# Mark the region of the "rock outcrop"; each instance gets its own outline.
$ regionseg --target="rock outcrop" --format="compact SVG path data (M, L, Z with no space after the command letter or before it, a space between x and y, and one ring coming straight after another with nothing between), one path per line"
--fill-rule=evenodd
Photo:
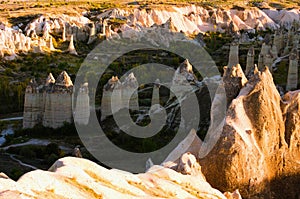
M73 119L72 113L73 91L73 84L68 74L64 70L55 80L52 74L50 73L46 80L44 84L39 85L33 79L27 87L25 94L23 128L31 128L38 124L48 127L55 128L61 127L65 122L71 123ZM88 122L90 113L89 106L89 102L88 89L86 84L81 88L76 100L75 117L77 122L81 124L85 124Z
M90 115L90 106L89 108L90 101L88 93L89 93L88 87L88 83L84 83L79 90L79 92L77 96L76 103L75 111L74 116L74 121L79 124L86 125L88 124Z
M292 198L296 198L299 190L297 186L300 181L299 175L300 171L299 156L294 156L299 153L299 132L296 127L299 122L299 111L296 107L298 103L299 96L295 93L290 93L286 95L283 102L274 84L270 71L267 68L262 72L255 70L254 74L250 75L248 82L240 87L240 91L235 91L239 94L231 103L227 111L225 123L222 134L217 143L209 154L200 160L203 172L209 182L214 186L221 190L235 191L238 187L243 197L248 198L258 197L261 198L281 198L285 197ZM284 183L288 184L286 190L282 189L278 190L278 185L284 186ZM231 95L231 90L225 89L227 93ZM232 82L236 79L233 75ZM284 176L289 176L289 178L284 179ZM290 144L286 143L289 139Z
M294 48L291 52L290 56L289 57L289 67L288 72L287 83L286 90L289 91L297 88L298 82L298 66L299 62L298 49Z
M96 21L92 21L78 13L77 16L59 15L50 15L45 14L36 18L26 25L24 31L17 27L11 28L7 27L2 23L0 27L0 57L5 57L9 60L15 59L17 54L27 52L31 50L38 53L45 51L55 51L51 43L53 38L60 38L64 41L71 41L71 37L76 42L83 42L90 44L94 42L98 36L104 36L108 39L119 36L119 32L125 35L129 35L136 34L145 28L160 26L168 29L172 32L182 32L188 35L195 35L210 31L227 32L235 36L240 35L239 31L244 30L241 41L253 41L259 38L249 39L247 36L248 32L252 33L258 30L277 30L280 28L293 29L287 41L291 45L297 42L297 35L295 39L293 33L299 29L299 25L298 20L300 11L296 9L279 11L270 9L266 10L262 10L258 8L232 9L225 10L217 9L207 9L203 7L192 5L181 7L171 6L168 11L155 8L147 9L142 8L128 9L112 9L93 17ZM274 44L280 52L285 45L283 35L278 33L274 40ZM109 19L119 19L125 22L118 25L112 23ZM48 42L49 46L41 45L41 41ZM76 54L75 48L71 48L70 53Z
M196 161L195 157L186 153L181 159L183 159L178 167L182 168L185 174L179 173L171 169L160 166L152 166L146 173L132 174L124 171L114 170L109 170L85 159L68 157L60 159L47 171L35 170L24 175L16 182L7 178L0 178L0 198L20 198L24 197L29 198L85 198L176 198L209 198L213 199L240 198L238 191L224 195L219 191L213 188L207 183L203 177L198 177L201 172L201 168ZM190 174L190 168L198 168L197 175Z

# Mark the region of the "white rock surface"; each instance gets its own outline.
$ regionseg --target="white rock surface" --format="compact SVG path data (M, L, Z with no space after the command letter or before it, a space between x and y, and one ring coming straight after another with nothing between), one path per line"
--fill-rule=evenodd
M149 198L198 198L227 199L220 191L213 188L202 178L197 175L184 175L173 170L159 166L153 166L145 173L133 174L116 170L108 170L86 159L70 157L66 157L58 160L48 171L36 170L28 173L24 175L16 182L10 179L0 178L0 198L72 198L76 199L95 198ZM188 162L196 157L187 155L184 159ZM192 164L198 164L196 161Z

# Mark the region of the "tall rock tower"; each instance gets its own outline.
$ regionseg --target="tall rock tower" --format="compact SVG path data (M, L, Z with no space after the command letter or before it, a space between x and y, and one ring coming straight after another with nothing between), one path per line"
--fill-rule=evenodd
M38 85L34 79L32 79L27 87L26 87L24 104L23 123L23 128L31 128L41 122L43 116L44 108L44 98L42 88L38 86Z
M70 78L64 70L58 77L55 84L48 87L45 93L45 110L43 120L42 124L46 127L50 127L55 128L62 126L65 122L69 122L69 124L72 120L72 100L73 84Z
M74 116L74 121L78 124L83 125L87 125L89 121L90 114L89 97L88 93L89 93L88 87L88 83L84 83L79 90L76 102L76 104Z

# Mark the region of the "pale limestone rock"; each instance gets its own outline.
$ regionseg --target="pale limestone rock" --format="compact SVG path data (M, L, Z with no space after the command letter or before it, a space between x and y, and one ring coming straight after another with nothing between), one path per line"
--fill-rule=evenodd
M44 51L40 45L36 45L38 46L33 46L33 53L44 53Z
M223 80L225 88L227 99L227 104L228 106L231 104L232 100L236 98L238 95L242 87L243 88L244 87L248 80L247 79L245 76L241 67L238 63L236 66L230 67L224 67L224 71Z
M200 150L201 144L202 146L202 141L197 135L195 130L193 128L183 141L181 141L177 147L171 152L163 162L162 165L165 167L171 168L178 164L182 155L183 154L188 152L192 154L197 157Z
M49 47L50 51L55 51L56 50L53 44L53 38L51 35L49 38Z
M299 106L300 102L300 90L295 90L297 91L290 91L283 96L282 110L286 129L285 130L285 139L289 147L289 152L290 150L289 156L290 156L286 166L288 171L293 173L297 173L300 166L299 161L300 163L300 146L299 148L300 142L300 134L299 136L300 128L300 124L299 126L300 120Z
M122 84L122 106L123 108L127 108L133 110L139 110L138 99L138 95L137 91L138 87L139 86L136 78L133 73L130 73L125 79L123 83Z
M55 84L55 79L52 74L53 73L49 73L49 74L45 82L45 86L48 86L52 84Z
M86 83L82 85L82 86L79 90L78 96L77 96L75 112L74 117L74 121L79 124L83 125L87 125L89 121L90 113L90 105L89 107L90 102L88 92L88 83Z
M270 51L270 53L272 56L273 60L277 59L278 57L278 51L276 45L272 45L272 47Z
M117 111L121 109L122 99L122 84L119 80L117 76L113 76L107 83L104 87L103 90L102 94L101 107L101 120L105 119L108 116L113 114L114 113L112 110L111 104L111 100L114 100L117 105L114 109ZM114 96L112 96L113 92L114 92Z
M40 123L42 120L44 109L44 94L40 92L37 84L35 80L33 79L26 88L25 95L24 103L23 122L23 128L31 128Z
M71 123L72 119L72 93L61 91L63 92L46 93L45 96L45 111L43 117L43 126L48 127L57 128L63 126L64 122Z
M159 93L160 83L159 79L157 79L154 84L153 89L152 95L151 106L155 105L156 104L160 104L160 97Z
M233 42L230 46L229 59L227 67L228 65L228 67L237 66L235 65L239 64L239 46L237 42Z
M290 46L286 45L283 52L283 56L289 55L290 52L289 47Z
M268 67L270 72L274 71L273 70L272 67L274 59L272 55L270 54L266 54L264 57L264 67Z
M250 71L254 69L254 60L255 62L254 58L255 54L254 48L252 45L248 51L247 57L246 68L245 74L247 75Z
M172 80L171 90L176 96L179 99L184 96L184 94L192 90L191 83L197 83L198 80L197 79L193 72L193 70L192 66L187 59L182 63L181 63L179 67L176 70Z
M265 69L264 68L264 55L260 54L259 53L258 60L258 65L257 65L259 70Z
M75 48L73 38L73 33L70 38L70 41L69 46L67 51L71 54L74 55L78 55L78 54Z
M62 71L64 72L61 72L59 76L57 77L56 81L56 85L61 86L68 88L68 87L73 86L73 84L70 77L69 76L66 71Z
M92 28L91 26L90 30L89 37L87 44L90 44L94 42L96 38L96 31L95 24L93 23L91 23Z
M199 198L226 199L226 197L219 191L211 187L203 178L199 178L199 175L184 175L173 170L159 166L154 166L150 168L148 172L139 174L133 174L112 169L108 170L88 160L81 158L67 157L58 160L48 171L44 171L38 170L30 172L24 175L16 182L9 179L0 179L1 182L0 187L3 186L0 198L5 198L9 196L14 197L18 195L22 197L31 198L41 197L46 198L113 198L141 198ZM187 161L192 160L192 156L188 156Z
M299 62L298 51L297 49L293 49L291 52L289 60L289 65L287 81L286 90L289 91L297 88L298 82L298 66Z

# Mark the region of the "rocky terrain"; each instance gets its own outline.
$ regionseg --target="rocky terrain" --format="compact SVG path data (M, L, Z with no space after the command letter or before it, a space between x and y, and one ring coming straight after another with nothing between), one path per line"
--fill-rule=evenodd
M201 198L240 198L238 190L244 198L299 198L299 173L300 169L299 127L299 91L288 92L281 98L273 82L272 76L268 68L258 72L257 68L246 77L239 65L227 69L224 78L225 89L230 79L235 79L236 87L227 87L226 94L230 103L227 112L221 135L213 149L205 157L201 157L200 151L205 142L200 140L193 131L187 137L168 157L160 166L152 166L146 173L134 175L123 171L115 170L108 170L84 159L66 158L59 160L47 171L38 170L25 174L16 183L2 174L1 190L0 197L5 198L18 197L22 196L32 198L36 196L50 198L80 197L109 198L112 194L124 198L146 197Z
M87 14L75 16L61 15L42 15L30 22L23 28L22 23L12 27L9 27L2 23L0 29L0 56L8 60L16 59L17 54L31 51L35 53L42 53L56 50L53 45L53 39L58 39L71 41L69 47L66 51L72 54L77 55L76 49L74 47L73 41L82 41L91 44L99 37L104 36L107 38L114 37L118 37L118 33L122 33L124 37L131 37L139 32L144 28L153 26L162 25L175 32L182 32L188 35L195 35L209 31L216 32L225 32L236 33L242 30L251 33L256 31L275 30L282 28L290 29L292 27L297 30L300 28L299 23L300 10L296 8L289 10L278 10L270 8L266 9L252 8L246 8L241 10L235 9L224 10L220 9L208 9L192 5L188 6L180 7L173 6L163 10L154 8L132 9L111 9L103 13L90 16Z
M26 62L26 56L34 54L42 57L55 54L78 58L86 56L88 50L81 50L86 46L90 47L103 40L116 44L126 38L130 38L135 41L146 41L155 46L159 40L169 47L172 39L159 32L163 29L181 39L196 43L200 47L206 46L203 38L207 33L212 41L217 42L216 37L229 34L230 42L221 47L221 52L228 46L228 63L226 58L227 66L222 69L223 75L209 77L197 78L188 60L177 64L172 83L187 84L187 93L196 93L199 100L207 101L210 94L206 87L213 84L219 86L207 112L200 114L205 123L201 128L193 129L165 159L155 165L145 161L145 172L135 174L115 169L108 169L83 158L66 157L58 160L47 171L37 170L25 174L15 182L4 173L0 173L0 198L225 198L229 199L252 198L300 198L300 118L299 105L300 101L299 80L299 55L300 9L296 6L285 9L277 9L261 1L257 7L245 6L235 6L223 9L219 7L196 5L172 5L164 7L146 5L138 6L114 8L98 11L75 12L71 15L65 15L52 12L34 16L24 24L19 22L11 25L4 20L0 25L0 74L10 75L16 77L21 74L10 70L9 63ZM74 120L81 125L89 125L90 109L89 89L95 94L95 88L89 88L89 84L82 82L81 88L74 88L71 77L64 71L55 79L51 73L41 84L32 79L24 90L24 114L23 127L31 128L38 124L48 127L56 128ZM100 88L103 93L102 98L100 122L106 123L110 134L121 134L114 131L116 124L110 122L114 113L121 112L130 108L137 123L150 115L138 109L140 104L147 104L148 93L142 93L149 88L140 89L135 74L131 73L120 79L116 74L107 76L105 84ZM152 100L150 104L163 104L174 109L167 113L168 128L172 130L181 123L180 102L189 103L189 98L179 98L177 102L171 92L163 92L158 78L153 85ZM127 138L119 137L122 143L129 144L129 148L139 148L139 145L131 146ZM15 83L9 82L5 85L0 82L0 88L6 89ZM62 68L52 64L48 70ZM115 98L113 109L110 101L113 94ZM152 37L147 36L153 29L156 34ZM4 95L15 96L5 90ZM182 123L189 128L189 120ZM31 76L40 76L32 71ZM80 77L88 81L93 78ZM166 100L159 99L161 93ZM115 48L108 51L113 54ZM98 140L91 138L92 143ZM15 66L14 70L22 70ZM23 88L20 84L18 91ZM22 94L18 92L19 99ZM243 59L245 64L240 64ZM154 145L149 145L152 150Z

